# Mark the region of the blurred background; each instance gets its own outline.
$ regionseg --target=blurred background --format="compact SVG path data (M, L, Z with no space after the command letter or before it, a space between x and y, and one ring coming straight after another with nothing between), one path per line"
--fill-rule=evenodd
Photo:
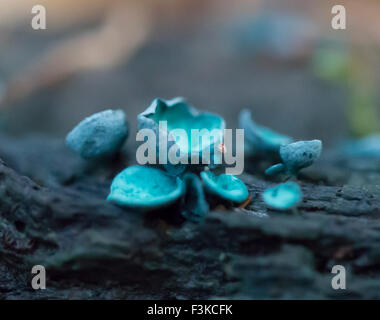
M380 2L376 0L309 1L257 0L14 0L0 0L0 133L22 137L36 133L61 138L76 124L85 117L106 108L120 108L126 111L131 127L131 135L128 143L135 143L136 115L141 112L157 97L168 99L177 96L183 96L198 109L206 109L220 114L226 119L228 128L236 128L238 111L249 107L256 122L298 139L321 138L326 146L331 146L344 139L362 137L380 130L380 101L379 90ZM331 9L337 3L346 7L347 30L333 30L331 26ZM33 30L31 8L37 4L45 5L47 13L47 30Z

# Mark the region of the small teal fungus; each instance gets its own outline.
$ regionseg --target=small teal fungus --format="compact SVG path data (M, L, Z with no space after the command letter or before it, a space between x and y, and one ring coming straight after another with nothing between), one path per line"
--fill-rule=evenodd
M128 136L128 125L125 113L121 110L105 110L86 118L77 125L66 137L66 144L83 158L87 159L96 158L115 153L119 150L127 138Z
M213 151L215 145L219 145L223 141L223 137L225 126L225 121L221 116L208 112L199 111L190 105L182 98L176 98L169 100L165 100L157 98L152 103L145 111L138 115L138 129L149 129L153 130L156 136L156 149L158 154L160 149L159 140L167 142L167 150L170 150L173 145L177 145L177 153L189 160L193 157L197 157L201 164L202 154L205 150L210 150L211 162L214 158ZM192 139L192 130L201 130L206 128L210 133L214 130L219 130L220 135L203 135L201 131L201 139ZM165 128L159 126L160 122L164 122L167 127ZM175 137L172 136L175 131Z
M319 140L311 140L309 141L300 141L281 146L280 149L280 155L286 167L293 172L296 172L301 169L310 166L316 160L320 157L322 149L322 142Z
M296 175L300 170L309 166L313 164L313 162L319 158L322 150L322 142L319 140L313 140L309 141L300 141L281 146L280 149L280 156L283 162L270 167L264 172L268 175L274 175L283 174L291 176L292 175Z
M247 109L245 109L240 112L239 117L239 127L244 129L246 147L249 152L259 154L273 153L277 153L281 145L288 144L292 142L292 138L285 135L280 134L270 129L256 124L252 119L251 112Z
M198 176L192 173L186 173L183 178L186 188L185 196L183 202L183 208L181 214L187 219L196 222L200 221L209 211L209 205L206 200L204 192L202 183Z
M171 177L164 171L150 167L136 166L131 166L119 173L114 179L111 186L111 191L107 199L107 200L115 203L121 206L138 209L145 211L155 209L172 204L174 202L182 196L184 192L184 187L183 183L179 178Z
M228 174L223 174L216 176L213 172L209 171L201 171L201 177L205 186L205 190L209 193L219 197L223 199L237 203L240 203L244 201L249 197L249 193L247 188L245 184L239 179L235 176Z
M266 205L270 208L278 210L288 210L293 208L297 206L302 200L302 192L300 188L297 183L291 182L287 182L277 186L267 189L263 192L262 197Z

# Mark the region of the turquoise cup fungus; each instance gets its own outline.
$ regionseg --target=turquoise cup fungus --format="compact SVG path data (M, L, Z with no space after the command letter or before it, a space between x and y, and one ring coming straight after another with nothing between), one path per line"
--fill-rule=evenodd
M280 156L283 162L272 166L264 172L268 175L276 175L280 174L291 175L295 175L302 169L307 167L311 165L320 157L322 150L322 142L319 140L313 140L309 141L300 141L281 146L280 149Z
M167 206L177 201L183 194L185 189L182 180L178 178L170 176L164 171L155 168L139 166L131 166L119 173L114 179L112 183L110 193L106 200L122 206L147 211Z
M244 183L239 179L235 176L228 174L223 174L216 176L213 172L209 171L202 171L200 175L204 183L205 189L207 192L220 198L237 203L241 203L248 199L249 195L248 189Z
M262 197L265 203L269 208L277 210L284 211L289 210L297 206L302 200L302 192L300 188L297 183L291 182L287 182L267 189L263 192Z
M66 137L66 144L73 150L83 158L88 159L97 158L115 153L121 148L128 136L128 125L125 113L121 110L106 110L101 112L94 114L80 122Z
M210 153L210 162L205 165L219 164L219 156L214 152L223 141L225 122L221 116L208 112L200 111L191 106L182 98L178 97L170 100L155 99L149 107L137 117L139 130L146 129L152 129L156 137L154 147L158 157L163 140L167 148L167 156L171 148L175 145L176 154L183 160L177 167L171 171L180 173L189 168L188 164L194 164L193 158L199 159L199 164L202 164L202 155ZM170 160L164 168L170 172L171 166ZM194 137L194 131L198 131L200 136Z
M280 134L268 128L259 125L254 122L252 118L251 113L248 109L245 109L240 112L238 120L240 128L244 129L245 141L245 146L248 152L252 154L260 154L277 153L281 145L288 144L292 142L292 138L282 134Z

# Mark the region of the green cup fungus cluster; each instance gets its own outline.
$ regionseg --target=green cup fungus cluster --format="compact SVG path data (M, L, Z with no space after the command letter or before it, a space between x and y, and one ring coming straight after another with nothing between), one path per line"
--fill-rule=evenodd
M166 152L174 145L179 153L189 162L173 165L168 162L162 165L150 166L132 166L125 169L113 179L107 200L120 206L142 211L151 211L179 204L182 216L189 220L200 221L209 211L210 207L215 201L230 205L245 203L250 199L247 187L238 177L228 174L217 175L212 171L222 164L214 146L223 143L224 136L203 137L198 141L189 141L193 129L203 130L207 133L215 129L224 132L225 122L223 118L216 114L200 111L191 106L182 98L175 98L170 100L155 99L149 107L137 117L138 129L150 129L155 135L153 142L155 148L164 141L167 146ZM257 124L252 120L250 111L244 109L239 116L239 125L245 132L245 146L255 153L272 159L274 155L281 158L282 162L267 169L265 173L270 176L283 176L287 179L296 177L299 170L310 166L321 155L322 145L320 140L303 141L293 142L292 138ZM94 159L111 155L118 152L128 137L128 125L126 116L122 110L105 110L89 117L78 124L66 137L66 144L84 159ZM302 201L302 191L295 182L287 182L267 189L262 193L262 198L268 208L276 210L292 210ZM193 157L201 159L206 150L210 153L210 162L205 164L192 162ZM179 129L184 135L173 139L171 132ZM158 146L156 155L158 159L161 151ZM160 123L166 123L166 128L162 128Z
M279 155L282 162L274 165L265 170L266 176L275 176L287 179L297 177L299 171L304 168L311 166L320 156L322 151L322 142L319 140L301 141L293 142L293 139L285 135L280 134L268 128L256 124L252 119L250 111L245 109L240 112L239 117L239 126L244 129L245 135L245 144L251 154L269 158L273 158ZM275 210L290 210L296 207L302 200L302 192L299 186L294 182L289 182L267 189L262 193L262 198L268 207Z
M200 221L209 211L209 200L217 198L225 203L236 204L247 200L249 196L248 190L244 183L234 176L226 174L216 176L211 170L217 167L220 162L214 161L218 155L213 153L214 146L223 142L223 136L211 139L201 139L201 143L170 139L170 131L180 129L187 134L182 138L190 137L192 129L211 131L218 128L222 133L225 127L225 120L216 114L200 111L187 104L183 98L176 98L171 100L155 99L149 107L137 117L138 129L151 129L157 138L153 141L157 145L164 140L168 145L167 151L174 143L180 152L190 159L195 156L201 158L206 149L211 151L211 162L206 165L200 164L188 164L172 165L168 163L162 166L132 166L125 169L113 179L107 200L120 206L142 211L151 211L170 206L176 203L180 205L182 216L189 220ZM125 115L118 110L107 110L87 118L83 121L69 133L66 139L67 145L84 158L95 158L118 152L127 137L128 128ZM160 122L165 122L167 126L164 131L160 126ZM157 157L160 155L157 148Z

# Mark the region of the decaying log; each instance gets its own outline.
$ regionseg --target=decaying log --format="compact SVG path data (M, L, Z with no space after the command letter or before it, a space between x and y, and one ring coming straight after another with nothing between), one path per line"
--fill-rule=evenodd
M243 179L247 184L253 199L246 209L217 207L199 224L175 219L176 207L149 214L131 212L106 202L105 198L113 175L128 163L128 157L121 155L102 164L85 163L69 152L60 142L38 138L17 141L4 137L0 139L0 214L0 298L23 298L27 299L58 298L182 299L187 298L204 299L217 297L230 298L380 298L380 185L367 183L378 173L373 161L362 160L361 168L353 168L349 159L332 158L323 160L312 169L306 171L299 179L305 198L297 212L283 213L267 210L260 195L263 190L276 182L264 180L260 175L243 174ZM47 272L47 289L35 291L30 286L32 265L44 265ZM333 290L331 286L331 267L337 264L345 266L347 271L347 290ZM356 183L358 175L367 184Z

